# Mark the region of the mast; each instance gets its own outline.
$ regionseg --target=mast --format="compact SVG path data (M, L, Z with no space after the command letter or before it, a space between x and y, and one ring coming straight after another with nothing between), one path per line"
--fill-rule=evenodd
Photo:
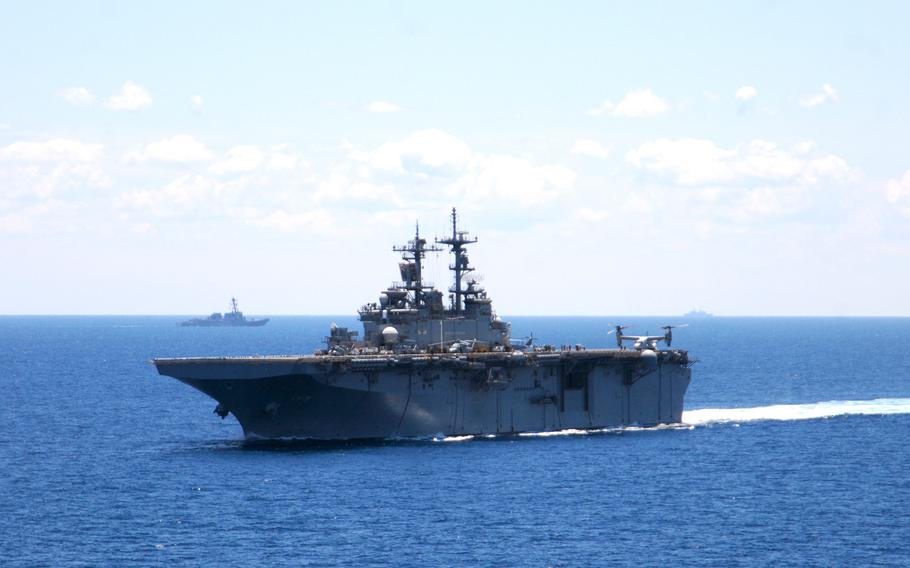
M232 313L236 314L238 311L238 307L237 303L236 298L232 297L231 299L231 303Z
M426 252L437 252L443 250L435 246L426 246L427 240L420 237L419 230L419 223L415 223L415 238L403 246L393 246L393 251L401 252L404 260L408 263L407 267L401 266L402 279L404 280L404 288L414 291L414 307L419 308L422 304L422 291L424 287L422 279L422 262ZM412 272L410 266L414 266Z
M443 239L436 239L436 243L449 245L455 258L453 264L448 267L455 273L454 278L454 286L448 290L454 294L454 300L452 306L455 315L463 313L462 300L465 293L462 289L462 277L465 273L475 270L469 264L467 253L464 246L477 242L477 238L468 238L466 231L459 231L457 227L457 215L456 210L453 206L451 215L452 219L452 234L451 238Z

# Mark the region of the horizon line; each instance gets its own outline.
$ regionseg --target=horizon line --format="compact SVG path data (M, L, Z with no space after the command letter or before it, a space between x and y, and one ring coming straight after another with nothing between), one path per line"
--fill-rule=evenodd
M564 318L569 317L584 318L679 318L694 321L709 320L719 318L831 318L910 318L910 315L852 314L729 314L687 317L679 314L518 314L503 314L504 317L515 317ZM163 314L141 313L0 313L0 317L158 317L162 318L199 316L199 313L175 313ZM305 313L290 313L272 314L264 313L244 314L253 317L327 317L356 318L357 314Z

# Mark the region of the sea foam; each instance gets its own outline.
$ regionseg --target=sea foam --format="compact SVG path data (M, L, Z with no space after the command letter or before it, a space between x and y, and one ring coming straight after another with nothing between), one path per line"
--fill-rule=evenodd
M645 427L635 425L598 429L568 429L540 432L521 432L518 436L527 437L580 436L595 434L643 431L678 430L687 430L695 427L718 423L733 423L767 421L784 421L820 419L848 415L885 415L910 413L910 398L891 398L883 399L848 401L829 401L801 404L782 404L756 407L734 408L709 408L684 411L681 424L667 424ZM438 437L433 441L457 442L473 440L476 436L462 436ZM491 434L483 437L492 438L497 436Z
M910 413L910 398L889 398L885 399L847 401L830 401L802 404L783 404L757 407L735 408L708 408L683 411L682 422L694 426L724 422L783 421L819 419L847 415L878 415Z

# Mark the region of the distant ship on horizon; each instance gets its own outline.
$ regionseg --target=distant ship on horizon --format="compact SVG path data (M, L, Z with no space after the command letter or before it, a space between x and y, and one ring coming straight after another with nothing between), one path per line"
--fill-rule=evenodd
M683 314L683 317L688 318L697 318L712 317L715 315L708 312L700 309L695 309Z
M184 326L221 327L255 327L264 326L269 320L269 318L259 319L247 319L239 309L236 298L231 297L231 311L223 314L218 312L212 314L206 318L197 318L181 322L177 325Z

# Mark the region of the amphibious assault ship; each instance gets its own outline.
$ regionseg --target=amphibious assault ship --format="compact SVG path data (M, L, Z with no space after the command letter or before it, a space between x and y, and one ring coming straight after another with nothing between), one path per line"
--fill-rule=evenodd
M217 400L215 412L223 418L233 413L248 439L375 439L507 434L674 423L681 421L684 395L690 381L691 363L686 350L670 349L672 328L659 336L629 336L616 327L616 349L588 349L580 345L554 346L512 341L510 324L495 314L490 297L469 274L473 270L468 261L467 246L478 241L459 228L454 208L450 236L430 244L417 232L406 245L392 248L403 255L399 267L401 279L379 294L379 299L358 309L364 337L358 338L359 332L332 324L325 347L310 355L154 359L159 374L174 377ZM454 260L449 269L455 274L446 306L442 292L424 280L423 262L427 252L443 250L438 245L448 245Z
M223 314L217 312L212 314L206 318L197 318L181 322L177 325L184 326L223 327L257 327L265 325L269 320L269 318L259 319L249 319L244 316L243 312L239 310L237 300L231 297L231 311Z

